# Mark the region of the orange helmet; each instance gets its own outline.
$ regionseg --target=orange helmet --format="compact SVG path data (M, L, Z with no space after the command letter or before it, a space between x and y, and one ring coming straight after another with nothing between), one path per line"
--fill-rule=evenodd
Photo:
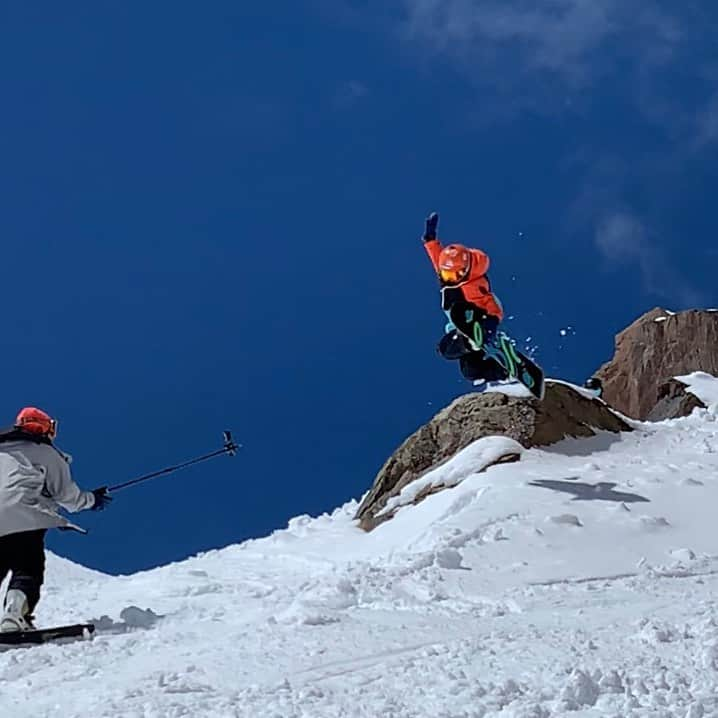
M439 272L442 281L451 284L458 283L465 279L469 274L471 263L471 255L469 250L461 244L450 244L443 248L439 256L438 264Z
M57 422L42 410L34 407L24 407L18 414L15 423L15 427L31 434L46 436L51 439L55 437L57 432Z

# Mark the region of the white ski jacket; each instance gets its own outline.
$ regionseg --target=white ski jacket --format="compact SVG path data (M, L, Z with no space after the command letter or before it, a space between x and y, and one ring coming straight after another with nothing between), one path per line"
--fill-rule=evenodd
M60 507L72 512L92 508L96 499L91 491L82 491L72 479L68 458L51 445L20 439L0 443L0 536L32 530L62 527L83 531L58 513Z

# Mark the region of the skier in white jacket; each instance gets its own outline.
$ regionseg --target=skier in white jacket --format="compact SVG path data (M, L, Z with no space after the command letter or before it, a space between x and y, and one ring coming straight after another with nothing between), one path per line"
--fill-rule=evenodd
M39 600L45 566L44 539L47 529L57 527L84 531L71 523L57 511L61 507L74 513L85 509L102 510L111 499L105 487L91 491L82 491L72 479L69 464L69 458L53 445L58 423L46 413L34 407L26 407L19 412L13 429L0 434L0 582L10 571L12 574L4 604L4 613L0 621L0 632L32 630L32 613Z

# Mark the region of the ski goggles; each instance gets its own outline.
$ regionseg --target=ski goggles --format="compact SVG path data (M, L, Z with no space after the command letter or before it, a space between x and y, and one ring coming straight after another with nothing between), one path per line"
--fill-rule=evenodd
M57 435L58 427L58 420L54 419L50 420L50 425L47 434L50 439L54 439Z
M449 283L456 283L462 280L465 276L466 272L464 271L452 269L440 269L439 272L442 281Z

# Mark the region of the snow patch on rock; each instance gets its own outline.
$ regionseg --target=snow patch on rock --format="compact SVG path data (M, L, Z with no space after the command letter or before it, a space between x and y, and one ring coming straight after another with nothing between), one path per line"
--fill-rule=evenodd
M707 407L718 405L718 379L712 375L701 371L697 371L686 375L680 376L676 376L675 379L686 385L686 391L696 396Z
M479 473L507 456L521 456L525 450L518 442L507 437L492 436L482 438L470 444L442 465L431 470L424 475L405 486L397 496L390 498L380 515L393 512L400 508L414 503L420 495L437 489L454 487L473 475Z

